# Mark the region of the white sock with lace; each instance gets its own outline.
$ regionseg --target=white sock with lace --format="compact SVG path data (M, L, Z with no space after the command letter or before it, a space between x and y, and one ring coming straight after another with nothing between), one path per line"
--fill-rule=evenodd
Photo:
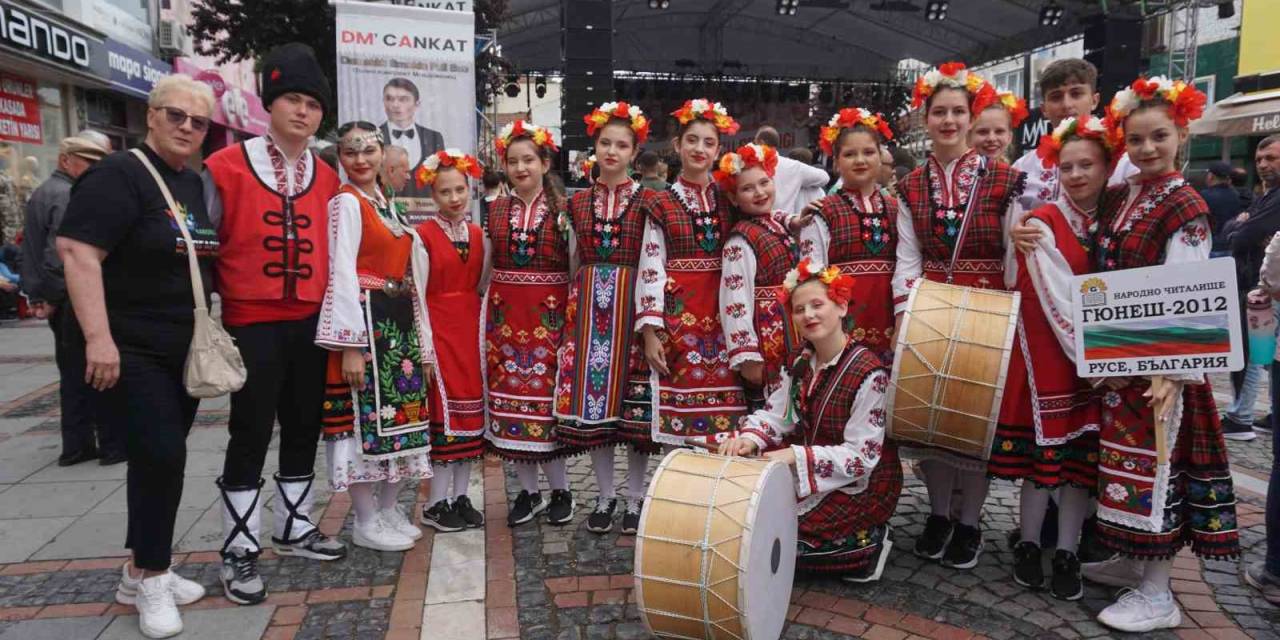
M628 446L628 454L627 487L628 497L631 502L639 503L645 497L646 484L645 479L646 477L649 455Z
M452 489L452 472L454 465L450 464L442 464L438 465L433 465L433 475L430 481L428 503L428 509L443 500L447 500Z
M394 483L386 481L379 482L378 499L378 506L379 510L388 510L397 506L398 496L400 485L399 481Z
M590 455L599 490L599 496L607 501L616 498L614 461L615 457L615 450L613 446L595 448L590 451Z
M472 461L465 461L453 463L454 467L452 485L452 497L455 499L462 496L467 495L470 484L471 477Z
M537 463L531 462L514 462L513 464L522 489L532 495L536 495L539 491L538 486L538 467Z
M1030 542L1040 545L1042 528L1050 497L1050 490L1036 486L1030 479L1023 479L1020 491L1020 512L1019 517L1020 535L1021 541Z
M541 464L542 470L548 481L549 486L553 490L568 490L568 485L567 466L565 458L558 458L551 461L545 462Z
M349 485L348 490L351 497L352 507L355 514L356 522L363 525L372 522L377 512L377 503L374 493L376 482L354 482Z

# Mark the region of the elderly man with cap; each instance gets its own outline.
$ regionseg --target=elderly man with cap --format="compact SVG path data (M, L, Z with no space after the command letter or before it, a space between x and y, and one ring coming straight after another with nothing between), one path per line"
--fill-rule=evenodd
M55 247L56 233L68 205L73 183L95 163L111 152L110 140L99 132L88 130L61 140L56 171L34 190L26 206L22 263L22 287L36 316L47 320L55 336L55 358L59 371L62 449L58 465L67 466L98 458L102 466L124 462L123 445L104 424L98 423L95 444L95 412L93 408L93 392L84 380L84 360L83 345L64 337L63 327L75 323L67 293L62 264Z
M339 176L308 147L332 101L329 83L309 46L291 42L268 52L261 64L261 98L271 117L267 135L222 149L206 159L205 180L210 216L218 231L220 250L217 266L223 323L237 342L249 374L242 390L232 394L229 423L230 438L218 487L222 495L224 531L222 581L227 599L240 604L257 604L266 598L267 590L258 570L262 473L275 422L280 424L279 465L274 480L272 544L278 554L334 561L346 556L346 546L320 532L310 514L318 489L313 468L320 434L327 354L313 343L328 276L328 202L339 189Z

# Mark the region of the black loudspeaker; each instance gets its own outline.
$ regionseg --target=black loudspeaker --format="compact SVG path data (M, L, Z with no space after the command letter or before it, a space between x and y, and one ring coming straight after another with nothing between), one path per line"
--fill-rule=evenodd
M1099 69L1098 88L1104 105L1108 103L1116 91L1129 85L1139 76L1143 69L1142 51L1143 23L1140 18L1135 18L1097 15L1088 19L1085 24L1084 39L1085 59Z
M586 136L586 129L581 117L600 103L612 100L614 95L612 34L612 0L561 0L562 52L564 79L562 90L562 110L565 115L563 133L567 143Z

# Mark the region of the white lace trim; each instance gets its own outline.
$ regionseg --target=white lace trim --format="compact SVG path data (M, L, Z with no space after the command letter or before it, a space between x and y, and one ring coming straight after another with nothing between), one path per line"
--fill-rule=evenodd
M358 440L354 438L344 438L339 440L326 442L326 452L329 468L329 481L331 489L336 492L346 492L351 483L382 481L398 482L402 480L420 480L432 477L433 473L429 454L425 448L419 453L407 454L397 458L374 460L365 459L361 453Z

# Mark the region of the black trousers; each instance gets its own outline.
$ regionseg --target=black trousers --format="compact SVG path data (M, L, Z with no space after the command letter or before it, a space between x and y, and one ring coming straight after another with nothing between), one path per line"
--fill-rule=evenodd
M120 438L102 413L97 410L101 395L84 382L86 365L84 341L76 318L70 306L68 299L57 305L56 311L47 319L54 336L55 348L55 358L59 372L62 448L64 454L76 453L96 446L105 455L120 451L123 445L119 442Z
M232 395L229 425L230 437L223 469L223 484L230 488L256 487L262 472L275 421L280 423L279 471L282 476L304 476L313 473L319 437L328 352L314 345L318 315L303 320L261 323L242 327L227 327L236 340L247 369L247 380L243 388Z
M187 394L182 381L186 352L180 344L163 352L120 345L121 369L119 383L102 394L101 407L109 422L123 428L128 467L126 484L128 516L126 547L132 550L135 564L140 569L163 571L170 566L176 516L183 489L186 454L186 439L195 417L198 401Z

